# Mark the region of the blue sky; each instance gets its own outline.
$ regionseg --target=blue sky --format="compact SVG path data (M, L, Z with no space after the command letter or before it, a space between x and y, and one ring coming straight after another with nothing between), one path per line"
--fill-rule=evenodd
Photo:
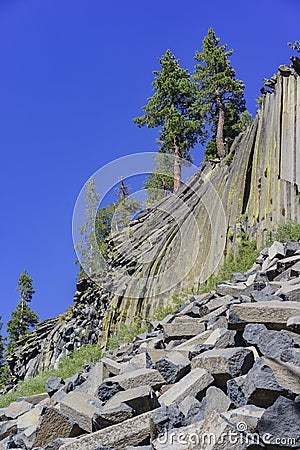
M209 26L213 27L217 35L235 51L231 59L238 77L246 83L247 108L254 114L262 78L272 76L279 64L288 63L292 53L286 42L299 39L300 4L298 0L248 1L154 0L148 1L126 0L105 1L99 0L0 0L0 48L1 60L0 83L0 126L2 219L0 224L1 248L1 280L0 313L6 322L18 299L16 285L20 273L25 267L33 278L36 291L32 305L42 319L55 316L62 312L72 303L77 269L73 262L75 258L72 245L72 213L77 196L89 176L103 165L114 159L130 153L156 150L155 131L138 128L132 121L151 94L152 71L159 68L157 60L168 47L180 59L182 66L192 69L195 50L201 48L201 42ZM194 151L194 160L198 165L204 153L199 148Z

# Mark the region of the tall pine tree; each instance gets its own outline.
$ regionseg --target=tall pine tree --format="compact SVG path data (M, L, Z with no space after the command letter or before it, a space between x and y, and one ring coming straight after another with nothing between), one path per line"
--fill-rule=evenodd
M35 291L33 287L33 282L26 269L21 274L18 281L17 291L20 293L20 299L15 310L11 314L11 318L7 324L8 339L7 352L9 354L15 349L19 340L25 337L28 332L38 323L38 316L29 306Z
M179 62L169 49L159 60L162 69L154 72L155 77L152 84L154 92L153 96L148 99L148 103L143 108L145 114L133 120L139 127L146 126L150 128L159 127L159 131L160 137L159 141L160 147L159 152L170 153L174 155L174 166L173 170L174 182L174 192L177 192L181 185L181 158L187 160L191 160L190 151L202 136L201 117L192 106L195 102L197 93L195 83L192 82L191 77L188 71L180 67Z
M206 152L206 159L215 156L223 158L225 154L225 143L229 144L240 131L239 124L241 113L245 112L244 83L240 80L236 79L236 74L230 63L229 57L233 54L233 50L227 50L227 44L220 46L220 38L217 38L213 29L209 27L207 36L205 36L202 42L202 52L197 51L195 55L195 60L199 63L195 65L194 80L198 82L199 91L198 89L199 96L196 104L196 109L201 109L201 114L211 132L212 138L207 147Z

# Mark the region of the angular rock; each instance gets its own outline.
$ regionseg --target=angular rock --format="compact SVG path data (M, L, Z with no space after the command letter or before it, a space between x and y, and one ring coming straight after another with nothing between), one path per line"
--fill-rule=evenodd
M285 256L285 249L284 245L281 242L275 241L274 242L271 246L268 251L268 253L270 260L274 259L275 258L284 258Z
M207 370L199 368L196 368L169 389L163 394L159 398L159 403L162 405L169 406L173 403L180 403L186 396L191 395L195 397L202 395L208 386L212 384L214 380L211 374Z
M229 316L229 328L242 330L247 323L260 323L267 324L269 328L278 329L286 328L286 323L289 318L293 316L300 315L300 302L290 302L268 301L266 302L248 303L238 304L231 306Z
M295 332L296 333L300 334L300 315L298 316L294 316L290 317L287 321L287 328Z
M248 372L253 365L254 361L254 355L251 349L240 347L235 348L219 349L206 351L193 359L191 363L193 368L199 367L200 368L206 368L214 377L218 385L225 386L228 379L240 376Z
M40 424L37 430L36 437L34 444L35 447L43 447L49 444L53 441L58 438L63 438L74 437L79 436L83 432L75 421L69 418L64 415L54 407L48 407L45 412L43 416Z
M188 413L191 408L200 405L200 402L193 396L189 395L179 403L178 406L181 411L184 415L185 416L187 416Z
M276 358L280 358L282 353L286 350L294 347L294 341L289 332L284 330L281 331L269 330L262 324L248 324L245 328L243 335L244 340L249 344L255 344L263 355L266 356Z
M139 354L132 357L129 361L122 364L121 363L120 374L128 372L131 372L136 370L139 369L151 368L152 366L152 362L150 357L148 353L147 352L143 352Z
M169 353L164 357L156 362L153 369L157 369L161 374L167 383L167 384L171 384L175 383L185 376L189 372L191 367L189 359L188 359L178 352L174 351Z
M42 394L37 394L25 397L18 398L17 400L18 402L23 401L30 403L35 406L44 400L48 399L48 394L46 393L40 393Z
M64 386L65 384L64 379L52 376L47 380L46 385L46 391L49 395L50 397L52 396Z
M109 401L111 398L119 392L124 390L118 383L107 380L108 381L102 382L98 388L98 390L97 395L100 401L105 402Z
M12 434L15 434L17 430L17 421L15 420L11 420L7 421L1 421L0 424L0 441L4 439Z
M96 398L88 395L81 392L73 391L66 395L60 404L60 409L61 413L75 421L81 429L90 433L94 431L94 416L99 414L102 407L102 403Z
M135 415L141 414L159 407L159 403L155 393L150 386L139 386L141 387L126 390L122 392L117 393L113 398L109 400L103 408L102 412L112 408L118 406L123 403L131 407L134 411Z
M103 382L104 378L104 369L102 361L96 362L89 372L86 381L78 386L74 389L80 391L78 392L83 392L87 394L93 396L97 398L99 385Z
M197 319L182 323L169 323L165 324L163 328L164 332L164 336L165 342L169 342L172 340L188 339L192 337L197 335L203 331L205 331L205 323L201 321L198 322Z
M32 409L33 405L30 403L25 401L22 401L18 402L14 402L10 404L6 409L5 407L5 415L7 419L15 419Z
M150 419L150 435L152 440L156 439L160 434L163 434L169 430L176 428L181 428L179 427L185 426L185 418L183 414L180 410L177 405L174 404L169 406L163 406L157 409L153 414Z
M111 447L115 449L120 449L130 445L135 446L143 444L150 434L150 418L153 413L154 412L150 411L123 422L119 424L108 427L102 430L97 431L89 435L81 437L72 443L63 445L59 450L93 450L101 445Z
M232 380L227 383L228 395L237 406L242 406L248 403L254 404L259 407L266 408L272 405L279 396L285 396L291 398L296 398L300 393L299 375L292 372L286 363L280 363L274 360L262 357L258 359L248 373L245 378Z
M123 389L131 389L142 385L146 385L150 386L154 389L159 389L166 382L162 376L157 370L153 369L138 369L136 371L115 376L105 381L114 383L118 383Z
M207 390L206 394L201 403L192 405L188 412L186 416L186 420L188 425L205 419L213 412L222 413L228 411L232 403L228 396L220 389L214 386L210 386Z
M268 446L267 448L300 448L300 403L297 403L292 400L280 396L264 413L258 424L258 431L263 440Z
M229 422L238 426L241 426L238 424L245 424L245 427L248 433L257 433L257 426L259 421L263 415L265 409L258 407L254 405L245 405L245 406L222 413L221 416Z

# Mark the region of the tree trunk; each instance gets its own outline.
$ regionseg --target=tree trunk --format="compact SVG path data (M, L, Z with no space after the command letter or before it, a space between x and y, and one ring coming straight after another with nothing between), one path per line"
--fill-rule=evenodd
M222 103L221 98L219 94L217 94L216 99L216 103L218 111L218 119L217 130L216 139L217 153L219 158L222 159L224 156L224 130L225 114L224 107Z
M176 138L175 136L173 140L174 148L174 193L178 192L178 191L181 186L182 181L181 176L181 168L180 155L180 151L177 142Z

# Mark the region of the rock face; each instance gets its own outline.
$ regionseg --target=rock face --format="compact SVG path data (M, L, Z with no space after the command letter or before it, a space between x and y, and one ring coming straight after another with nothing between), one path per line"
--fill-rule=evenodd
M264 249L251 271L225 281L235 295L228 296L228 289L192 297L185 305L162 320L149 323L147 332L136 337L133 341L107 353L100 361L87 367L84 374L76 374L68 380L50 377L45 384L48 394L23 398L0 410L0 449L51 450L149 449L156 450L207 448L212 450L231 449L277 449L300 448L300 341L299 328L293 326L300 314L300 295L291 302L286 298L287 286L300 287L300 276L294 271L275 283L267 270L272 266L276 272L283 273L298 263L296 257L291 265L286 254L298 255L299 243L282 245L276 242L268 249ZM179 336L164 332L164 327L178 322L193 324L198 328L198 334L182 336L182 327L178 328ZM257 291L280 299L261 301ZM243 286L247 286L248 294L246 303L244 294L236 295L237 291L243 292ZM256 306L260 314L252 315ZM154 348L159 340L160 348Z
M287 219L300 221L300 203L299 199L300 183L300 77L293 67L281 66L272 79L272 92L266 94L261 108L252 124L232 145L230 156L221 162L209 161L182 187L177 196L170 196L162 200L129 224L128 230L113 235L109 247L109 256L105 273L97 283L83 280L78 284L72 309L64 316L41 323L29 337L25 345L9 359L9 366L13 382L32 375L46 367L57 365L61 358L85 344L97 342L100 337L105 344L108 335L122 323L131 324L138 318L148 319L156 309L171 301L172 293L187 289L197 288L221 264L225 253L236 252L242 234L250 240L257 239L259 248L266 240L267 234ZM269 280L276 282L299 273L299 258L292 246L283 258L282 244L277 244L264 262L264 267L257 265ZM287 315L296 315L294 306L299 293L298 287L281 285L282 291L255 293L253 300L260 303L261 312L267 308L266 302L275 301L274 295L290 302L290 310ZM166 325L165 332L170 343L176 335L179 340L198 335L203 329L202 321L184 322L178 316L176 324ZM242 295L249 298L249 281L245 282L240 274L235 274L236 284L221 283L216 289L219 295L238 298ZM231 312L230 320L231 328L239 332L243 329L244 314L250 315L244 302ZM281 322L271 324L280 328L287 317L281 315L280 306L274 303L273 317L278 313ZM195 304L190 317L198 317L199 305ZM218 311L227 311L226 299ZM200 311L200 318L209 313L205 308ZM258 319L252 316L250 323ZM175 330L181 328L180 336Z

